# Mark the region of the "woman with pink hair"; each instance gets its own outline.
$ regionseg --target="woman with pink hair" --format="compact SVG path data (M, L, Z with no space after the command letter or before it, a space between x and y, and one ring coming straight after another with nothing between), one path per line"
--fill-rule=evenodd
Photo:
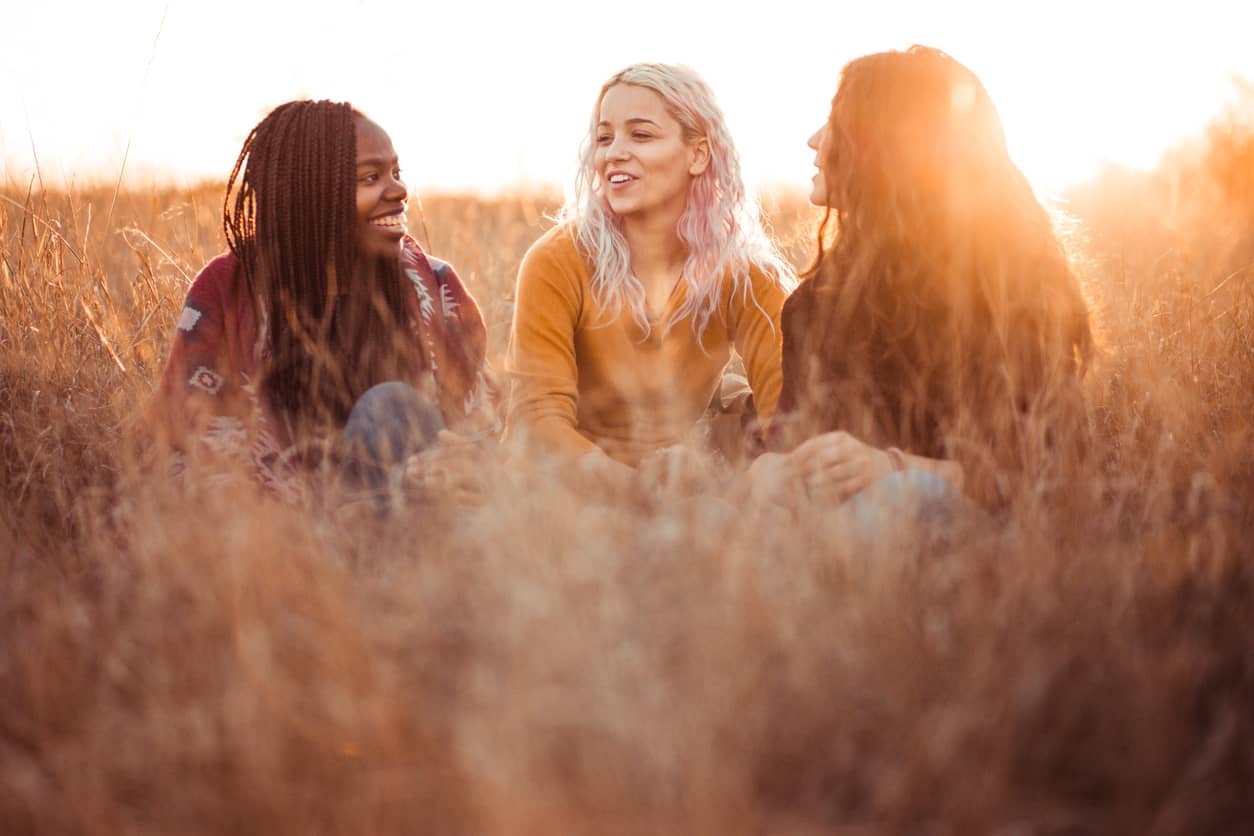
M781 308L795 277L765 235L756 204L747 197L735 148L709 86L693 70L675 65L635 64L612 76L599 90L572 197L562 211L561 222L532 245L520 267L508 365L512 386L506 425L506 438L575 460L614 481L628 481L633 467L681 449L713 402L717 405L733 348L743 361L758 421L772 415L780 394Z

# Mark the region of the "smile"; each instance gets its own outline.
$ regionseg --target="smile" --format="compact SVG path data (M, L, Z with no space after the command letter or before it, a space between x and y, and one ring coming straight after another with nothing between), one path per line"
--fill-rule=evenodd
M406 227L406 216L402 213L395 213L370 219L369 224L387 229L403 231Z
M635 180L636 178L624 172L610 172L606 178L608 183L612 185L622 185Z

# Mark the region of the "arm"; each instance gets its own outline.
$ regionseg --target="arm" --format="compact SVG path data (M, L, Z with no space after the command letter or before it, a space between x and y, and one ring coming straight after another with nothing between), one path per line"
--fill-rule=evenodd
M748 293L735 292L729 300L729 323L734 344L743 361L754 397L754 402L759 420L764 423L775 413L780 399L782 380L782 340L781 313L787 293L772 277L753 267L750 271Z
M778 411L769 427L769 448L779 452L767 453L756 460L749 472L755 491L778 495L790 482L811 492L830 492L841 502L894 470L925 470L937 474L960 491L964 485L964 472L958 461L926 458L892 448L881 449L865 443L844 431L820 433L806 440L806 429L798 413L806 395L807 373L806 362L815 356L816 326L811 317L816 306L813 281L806 281L788 298L782 313L782 385Z
M581 281L574 265L564 263L554 256L547 237L528 252L520 267L515 299L513 326L506 364L512 382L506 420L506 435L510 440L521 439L548 451L575 458L585 455L605 457L595 445L577 431L578 371L575 347L575 334L582 303Z
M233 278L234 264L232 259L220 258L210 263L197 277L189 291L177 322L167 362L149 410L150 420L173 446L186 449L189 439L202 442L210 450L232 454L247 453L248 446L243 430L243 418L247 413L244 394L239 385L239 370L231 355L231 345L238 323L232 320L236 313L225 292Z
M880 479L898 470L926 470L943 478L959 491L963 489L964 473L960 464L954 460L934 459L905 453L895 448L881 449L865 443L843 431L823 433L808 440L789 453L767 453L755 460L748 473L755 495L778 498L796 487L803 487L810 496L827 496L838 502L843 502Z

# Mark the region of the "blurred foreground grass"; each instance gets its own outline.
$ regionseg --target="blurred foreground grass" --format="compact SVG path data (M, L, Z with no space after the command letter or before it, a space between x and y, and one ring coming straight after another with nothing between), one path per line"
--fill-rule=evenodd
M1087 379L1099 453L1074 486L1027 485L1007 518L947 538L897 536L859 545L838 513L807 507L788 523L768 508L735 508L711 491L657 502L583 494L551 474L499 471L492 501L472 514L430 505L381 526L349 525L255 496L247 484L219 481L176 488L136 468L125 439L156 379L190 277L221 248L219 185L179 191L46 193L11 186L0 193L0 830L6 833L116 832L467 833L1237 833L1254 822L1254 562L1254 141L1236 110L1196 147L1182 149L1153 173L1112 172L1068 196L1069 234L1090 293L1103 351ZM515 266L556 205L541 196L483 199L434 195L410 226L431 252L453 262L484 309L496 362L507 342ZM798 267L808 259L814 216L798 197L768 201L775 230Z

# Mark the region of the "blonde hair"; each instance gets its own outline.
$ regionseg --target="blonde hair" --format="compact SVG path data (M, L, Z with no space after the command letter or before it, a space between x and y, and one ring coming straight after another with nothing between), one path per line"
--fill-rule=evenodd
M725 275L732 283L732 292L752 299L749 271L755 266L789 290L796 284L795 274L776 250L762 224L758 204L749 197L743 183L738 155L711 88L692 70L682 65L634 64L615 74L602 86L592 113L589 131L581 147L574 192L561 211L559 220L569 222L577 247L594 262L590 289L599 305L615 313L625 307L645 333L650 331L643 285L631 269L630 251L618 217L608 205L595 165L595 138L602 100L609 89L623 83L652 90L662 98L670 115L680 124L686 143L705 138L709 145L710 161L704 172L693 179L684 212L677 223L677 235L690 251L681 279L687 287L686 299L665 327L691 316L694 333L699 340L718 306Z

